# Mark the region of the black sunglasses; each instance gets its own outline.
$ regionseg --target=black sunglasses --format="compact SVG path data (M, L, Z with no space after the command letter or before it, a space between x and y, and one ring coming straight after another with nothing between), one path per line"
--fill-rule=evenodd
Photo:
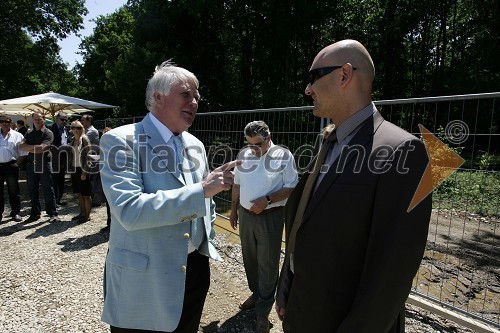
M11 121L9 120L0 120L0 123L11 123Z
M257 147L261 148L268 140L268 138L264 138L266 139L262 139L264 140L258 143L252 144L247 141L246 142L249 147Z
M59 118L60 120L65 122L69 119L66 118Z
M335 70L340 68L344 65L338 65L340 66L335 66L325 67L313 69L309 71L309 83L312 85L315 81L324 76L329 74ZM353 67L353 71L354 70L358 69L355 67Z
M80 129L78 130L83 129L82 127L72 126L71 125L71 129Z

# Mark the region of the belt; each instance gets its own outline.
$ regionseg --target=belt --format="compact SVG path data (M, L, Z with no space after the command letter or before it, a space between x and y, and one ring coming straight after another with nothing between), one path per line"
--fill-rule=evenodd
M271 213L279 210L283 208L285 206L278 206L263 210L262 212L258 214L247 209L242 206L240 207L248 213L248 214L253 215L263 215Z

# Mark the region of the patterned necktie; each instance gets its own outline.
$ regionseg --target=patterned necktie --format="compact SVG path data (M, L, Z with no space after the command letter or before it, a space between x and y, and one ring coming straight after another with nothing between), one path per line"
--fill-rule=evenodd
M183 154L183 146L182 137L179 135L176 136L172 136L173 143L175 148L176 155L175 174L178 175L180 174L184 179L183 171L182 173L182 167L184 159Z
M287 245L287 254L289 255L293 254L297 232L302 222L302 218L312 193L315 184L318 177L319 173L322 168L328 152L336 140L336 131L334 130L331 134L326 137L326 139L321 148L317 158L312 172L309 176L304 187L301 198L299 202L290 235Z

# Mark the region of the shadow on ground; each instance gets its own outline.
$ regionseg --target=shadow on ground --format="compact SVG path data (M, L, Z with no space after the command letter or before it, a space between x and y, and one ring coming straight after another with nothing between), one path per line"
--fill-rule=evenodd
M98 232L93 234L84 236L77 238L69 238L56 244L64 246L60 249L64 252L70 252L90 249L91 248L107 242L109 237L109 232Z
M225 321L221 325L219 321L214 321L207 325L202 327L202 333L226 333L233 332L246 333L255 332L255 313L252 311L240 311ZM273 326L271 322L271 329Z

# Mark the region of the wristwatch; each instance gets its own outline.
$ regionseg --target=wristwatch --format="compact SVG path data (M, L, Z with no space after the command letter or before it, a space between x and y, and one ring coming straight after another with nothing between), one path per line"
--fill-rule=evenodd
M269 205L273 202L272 201L269 195L267 195L265 196L267 201L267 205Z

